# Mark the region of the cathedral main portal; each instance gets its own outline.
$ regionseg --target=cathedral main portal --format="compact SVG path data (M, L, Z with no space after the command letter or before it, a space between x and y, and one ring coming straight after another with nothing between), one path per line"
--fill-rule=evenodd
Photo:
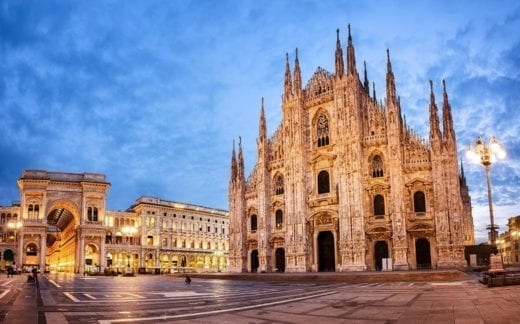
M335 259L334 238L332 232L329 231L319 232L318 239L318 257L319 263L318 261L319 266L318 271L331 272L335 271Z

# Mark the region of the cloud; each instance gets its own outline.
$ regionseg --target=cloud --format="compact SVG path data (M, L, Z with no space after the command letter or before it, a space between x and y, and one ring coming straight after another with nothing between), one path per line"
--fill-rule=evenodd
M359 69L366 59L370 81L375 81L379 99L384 97L386 60L385 49L389 47L399 93L408 124L427 138L429 79L434 80L437 101L441 99L441 79L446 78L454 116L460 152L479 135L496 135L508 149L508 160L493 167L492 174L498 219L503 223L504 213L517 209L519 166L518 120L520 64L519 12L517 3L505 1L501 6L484 2L405 2L398 6L392 3L339 1L331 4L317 1L245 2L191 1L135 3L112 1L108 3L74 2L20 3L5 0L0 6L0 119L0 147L3 154L0 171L0 203L5 204L17 199L16 179L24 169L35 168L64 171L105 173L112 184L108 202L109 208L125 210L137 196L148 195L227 209L227 188L232 140L242 135L247 170L251 170L255 163L257 127L261 97L265 97L268 131L273 134L281 119L281 95L286 51L293 68L294 50L298 46L304 84L319 65L332 71L336 28L340 28L341 42L346 45L346 24L351 23ZM486 191L481 167L464 162L474 203L474 216L479 227L486 218Z

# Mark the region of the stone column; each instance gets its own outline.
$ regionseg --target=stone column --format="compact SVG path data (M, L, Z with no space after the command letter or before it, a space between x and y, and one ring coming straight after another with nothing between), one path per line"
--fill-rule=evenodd
M80 236L79 243L79 260L77 261L79 265L79 273L82 274L85 270L85 249L84 238L81 234Z
M100 265L99 263L100 268L100 272L104 272L104 270L106 266L106 259L105 242L105 238L103 237L101 237L100 248Z
M40 244L40 260L39 264L40 270L43 274L44 273L46 269L45 268L45 264L46 246L46 233L42 234L41 233Z
M17 247L18 251L16 255L15 256L14 260L18 269L22 269L23 263L23 255L24 237L23 233L24 232L16 234L18 235L18 242L17 240L18 245Z

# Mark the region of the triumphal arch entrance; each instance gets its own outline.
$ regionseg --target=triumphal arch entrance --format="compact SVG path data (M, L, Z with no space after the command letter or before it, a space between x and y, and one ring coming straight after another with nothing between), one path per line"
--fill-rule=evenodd
M38 170L26 170L18 181L21 198L20 205L20 214L23 225L17 229L18 250L15 254L16 263L19 267L30 268L35 267L41 270L77 273L94 270L103 271L104 267L105 235L104 220L106 200L106 194L110 186L106 180L105 175L92 173L84 173L80 174L42 171Z

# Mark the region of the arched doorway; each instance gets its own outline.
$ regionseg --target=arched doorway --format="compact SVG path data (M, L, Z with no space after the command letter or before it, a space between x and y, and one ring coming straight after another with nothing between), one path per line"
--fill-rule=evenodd
M258 270L259 265L258 252L257 250L253 250L251 253L251 272L256 273Z
M415 247L416 257L417 269L431 269L431 262L430 245L429 241L425 238L421 238L416 240Z
M284 248L277 248L275 252L275 256L276 262L275 267L277 272L284 272L285 270L285 253Z
M382 270L382 259L384 258L388 258L389 256L388 249L388 245L386 241L377 241L375 244L374 248L375 266L375 270L379 271Z
M326 231L324 232L320 232L318 236L318 271L323 272L331 271L335 271L335 256L334 239L333 235L331 231Z
M6 249L3 254L3 258L6 262L10 263L14 262L14 252L10 249Z
M70 203L63 202L51 209L47 216L47 241L46 262L51 270L56 271L62 271L72 273L79 270L81 262L86 260L76 260L78 239L77 241L76 221Z

